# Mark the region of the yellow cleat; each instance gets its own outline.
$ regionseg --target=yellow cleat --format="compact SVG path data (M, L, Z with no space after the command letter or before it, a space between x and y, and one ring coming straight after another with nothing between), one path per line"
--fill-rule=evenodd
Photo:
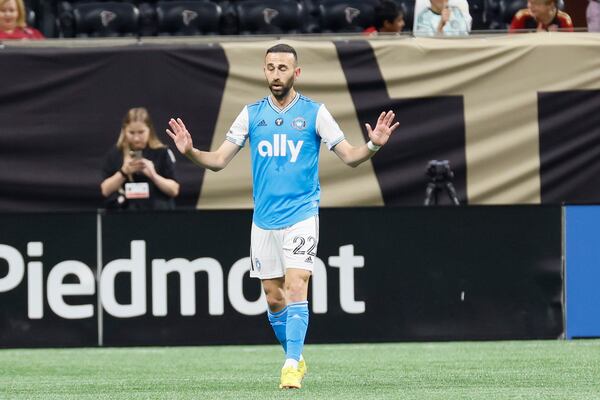
M298 369L303 379L306 374L308 370L307 365L305 361L305 359L301 359L298 364Z
M281 372L281 382L279 386L280 389L301 389L301 384L303 377L299 369L295 369L292 367L284 367Z

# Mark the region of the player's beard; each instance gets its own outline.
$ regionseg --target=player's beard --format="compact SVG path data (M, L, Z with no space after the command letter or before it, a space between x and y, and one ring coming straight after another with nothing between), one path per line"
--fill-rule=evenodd
M283 100L288 94L292 88L294 83L294 79L291 79L286 82L279 81L275 82L271 82L269 85L270 90L274 97L279 101ZM282 86L281 87L277 89L276 89L272 86L276 83Z

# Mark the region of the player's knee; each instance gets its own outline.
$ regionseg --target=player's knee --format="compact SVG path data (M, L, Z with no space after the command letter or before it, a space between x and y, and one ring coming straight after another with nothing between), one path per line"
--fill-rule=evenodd
M278 296L276 297L267 295L267 302L269 309L272 312L276 312L284 308L286 303L284 298L282 296Z
M307 294L307 284L302 280L297 280L297 281L286 283L285 288L286 296L289 301L293 302L306 300Z
M277 311L285 307L285 297L282 290L280 288L272 289L268 288L264 288L265 293L268 306L271 311Z

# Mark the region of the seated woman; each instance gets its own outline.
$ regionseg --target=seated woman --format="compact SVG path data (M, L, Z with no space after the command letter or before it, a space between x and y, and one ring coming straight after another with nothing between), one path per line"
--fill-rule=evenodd
M444 35L449 36L468 35L470 30L470 16L464 14L460 8L454 5L449 5L447 0L431 0L430 6L423 9L416 17L413 33L418 36L425 36Z
M0 40L11 39L45 39L42 33L36 29L27 26L25 18L26 14L23 0L0 0Z
M147 109L139 107L130 109L123 119L121 131L116 144L107 154L102 170L103 180L100 185L102 194L106 199L106 207L131 210L147 209L171 209L175 208L174 199L179 193L180 184L175 180L175 156L157 137Z
M569 15L559 10L555 0L528 0L528 8L519 10L513 18L508 32L514 32L527 29L534 29L537 31L556 31L561 30L573 32L573 24Z

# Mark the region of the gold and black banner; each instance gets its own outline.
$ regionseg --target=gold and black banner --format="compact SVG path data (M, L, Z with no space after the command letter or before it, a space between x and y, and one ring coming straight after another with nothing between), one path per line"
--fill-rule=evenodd
M302 72L296 86L303 94L326 104L353 145L366 142L365 122L373 123L380 110L395 109L401 124L390 142L371 161L351 170L324 148L321 157L322 206L346 206L420 205L424 200L426 183L425 168L430 159L448 159L455 173L454 183L461 201L468 204L492 204L584 202L600 202L600 98L600 35L585 33L547 33L446 39L426 38L284 40L297 49ZM262 69L265 50L276 41L264 40L209 43L192 40L117 46L101 42L80 47L68 47L60 42L25 46L11 45L0 50L0 71L5 78L0 93L0 211L32 210L93 209L102 206L99 188L102 157L116 141L122 117L129 107L144 106L150 110L162 140L170 144L164 131L168 117L182 116L193 135L195 147L206 150L220 146L230 125L243 106L268 94ZM249 152L243 149L225 171L206 173L179 156L176 173L183 186L178 206L204 208L252 208Z

